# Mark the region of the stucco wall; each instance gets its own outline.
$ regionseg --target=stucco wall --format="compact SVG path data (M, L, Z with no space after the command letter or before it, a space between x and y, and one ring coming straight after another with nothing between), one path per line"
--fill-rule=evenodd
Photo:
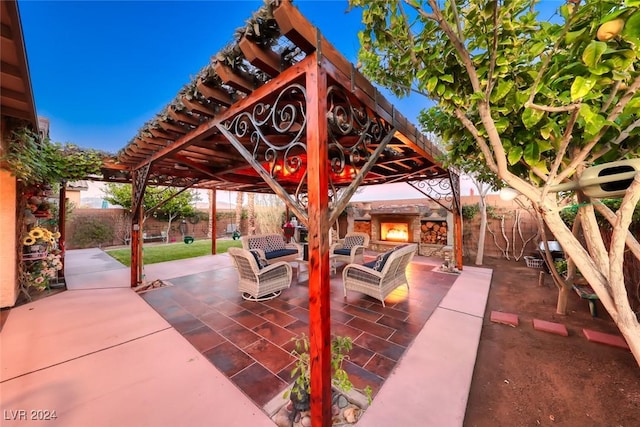
M16 179L8 171L0 170L0 277L0 308L9 307L14 305L18 296L18 290L16 276L17 265L16 242Z

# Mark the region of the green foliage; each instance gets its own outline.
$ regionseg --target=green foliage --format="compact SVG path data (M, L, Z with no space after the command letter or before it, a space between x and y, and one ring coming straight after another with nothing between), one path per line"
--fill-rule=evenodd
M211 255L211 239L206 240L196 240L191 244L185 244L181 241L176 243L144 246L144 265L168 261L191 258L199 256ZM106 253L125 265L130 267L130 260L131 252L130 248L108 250ZM241 242L239 241L225 239L216 241L216 248L218 254L227 252L229 247L242 247Z
M291 372L291 377L296 379L291 389L285 392L284 398L288 398L293 392L301 400L305 394L311 394L310 371L310 356L309 352L310 348L309 338L304 333L300 337L292 339L295 341L295 347L291 354L297 359ZM353 347L351 337L334 336L331 342L331 353L332 385L347 393L354 388L348 376L348 374L343 368L343 362L348 359L348 354ZM371 403L372 390L368 385L364 391Z
M566 259L560 259L554 261L555 268L556 270L559 274L564 276L566 273L568 268Z
M492 205L487 205L486 208L487 213L487 217L493 219L500 219L502 216L500 212Z
M103 244L112 242L114 235L113 225L109 222L105 222L103 219L94 217L83 217L77 219L74 223L74 232L71 239L73 245L82 248L100 246Z
M477 203L475 204L471 204L463 205L462 208L462 217L466 220L471 220L477 215L480 210L479 204Z
M506 161L508 170L535 185L542 185L553 170L556 157L561 156L560 173L566 168L568 177L576 170L571 162L583 148L586 162L592 164L640 156L640 130L635 123L640 105L639 79L640 39L633 23L640 22L640 4L636 2L585 0L580 4L566 3L559 8L561 23L538 21L535 0L453 2L382 0L351 0L349 4L362 8L364 29L359 35L362 47L359 57L364 73L398 95L406 95L412 90L424 94L437 102L437 106L423 114L421 121L425 130L437 133L447 142L452 159L463 159L476 165L487 164L495 174L500 163ZM628 21L621 33L607 40L598 40L596 34L601 24L616 18ZM561 149L565 141L568 149Z
M572 227L581 205L579 204L575 204L564 207L559 213L562 219L569 228ZM603 199L594 203L602 203L614 212L616 212L620 207L621 203L621 199ZM610 229L612 228L610 223L601 215L596 210L596 219L600 228ZM632 224L640 224L640 205L636 205L632 217Z
M7 149L0 158L0 162L15 176L26 184L47 184L84 179L92 175L99 173L106 153L91 149L83 149L72 144L65 144L53 143L46 139L41 141L37 134L25 128L22 128L13 132L7 144Z
M180 190L172 187L147 187L144 194L143 203L145 209L151 209L169 198L169 200L154 210L154 217L164 218L190 217L198 213L192 205L195 199L194 193L188 190L181 193L177 194ZM113 205L121 206L130 211L132 208L132 190L130 184L122 184L108 183L103 190L105 195L104 199Z

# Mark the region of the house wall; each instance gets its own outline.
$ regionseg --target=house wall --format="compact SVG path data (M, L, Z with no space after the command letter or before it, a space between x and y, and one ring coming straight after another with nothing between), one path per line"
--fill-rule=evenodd
M67 203L72 203L74 207L78 207L80 206L81 198L81 192L78 190L71 190L67 189L66 193Z
M19 293L18 289L17 272L18 254L16 237L17 233L16 228L16 205L17 195L16 191L17 185L16 178L7 171L0 169L0 279L0 308L11 307L15 304ZM0 144L4 145L4 119L0 130L0 134L3 138Z

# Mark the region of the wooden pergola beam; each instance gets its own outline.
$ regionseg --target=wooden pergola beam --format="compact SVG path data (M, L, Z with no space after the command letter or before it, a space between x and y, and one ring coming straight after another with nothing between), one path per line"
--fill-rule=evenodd
M273 77L277 76L281 71L281 61L280 56L271 50L262 48L252 41L243 36L239 42L239 46L244 55L246 60L259 69Z
M196 117L180 112L176 111L174 107L170 106L167 110L167 114L173 119L193 126L197 126L201 123Z
M198 114L203 115L211 119L215 117L215 112L208 107L196 101L192 101L183 96L181 99L181 101L185 107L189 110Z
M180 135L185 135L188 131L185 127L181 126L165 121L158 121L158 125L166 131L169 131L174 132Z
M197 162L195 162L186 157L182 156L178 154L174 154L173 157L175 160L190 167L199 171L209 176L218 179L217 175L210 169L203 165Z
M168 156L183 149L188 146L209 137L213 134L218 132L217 124L222 122L242 111L274 92L289 84L295 79L304 73L304 66L300 63L292 66L285 70L279 77L260 87L254 91L253 96L244 98L238 101L225 111L220 114L214 119L203 123L186 135L176 140L169 146L156 152L154 155L144 161L144 163L152 162Z
M234 88L249 94L255 89L255 84L247 78L236 73L228 66L218 61L213 66L214 70L223 82L228 85Z
M171 135L159 129L157 129L149 127L148 131L155 137L158 138L165 139L169 141L172 141L174 137Z
M221 88L215 88L207 86L202 80L198 80L196 85L197 89L204 97L212 100L217 103L227 107L233 104L234 101L231 94Z

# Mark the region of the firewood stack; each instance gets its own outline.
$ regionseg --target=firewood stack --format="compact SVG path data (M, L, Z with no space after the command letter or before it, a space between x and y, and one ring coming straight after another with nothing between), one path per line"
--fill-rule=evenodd
M446 222L442 221L430 221L424 222L421 226L421 243L430 244L446 244L447 240L447 227Z

